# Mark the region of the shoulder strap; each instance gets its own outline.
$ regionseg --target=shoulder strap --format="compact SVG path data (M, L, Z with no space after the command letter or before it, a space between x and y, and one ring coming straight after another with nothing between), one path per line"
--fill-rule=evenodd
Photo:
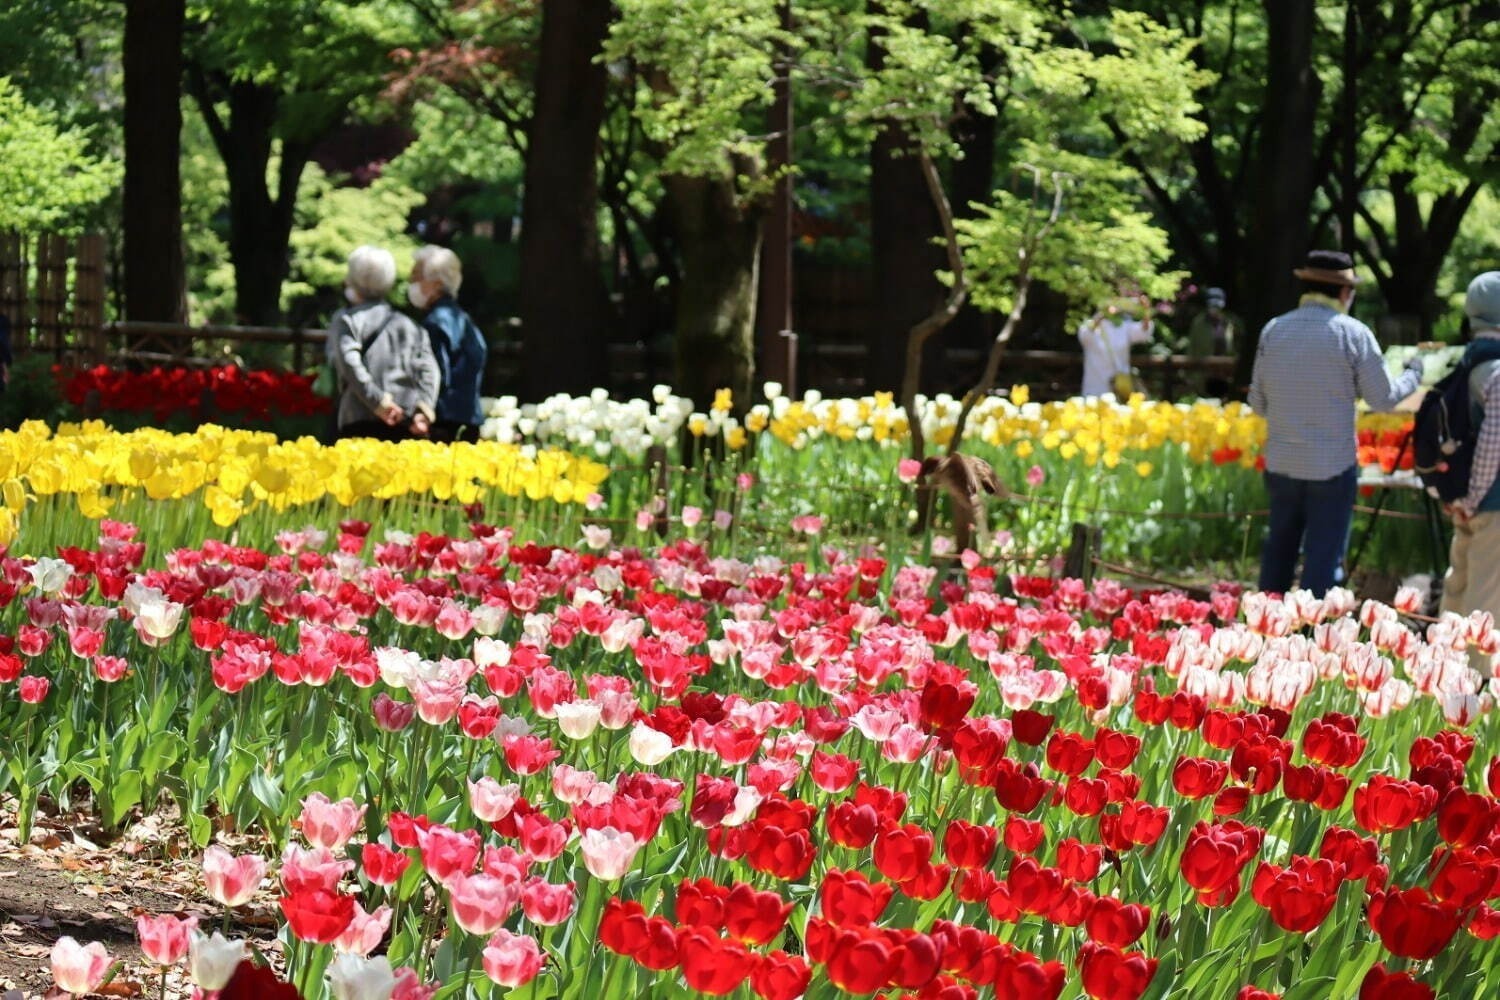
M361 350L366 351L380 338L398 313L393 307L388 307L388 314L384 321L370 333L362 339Z

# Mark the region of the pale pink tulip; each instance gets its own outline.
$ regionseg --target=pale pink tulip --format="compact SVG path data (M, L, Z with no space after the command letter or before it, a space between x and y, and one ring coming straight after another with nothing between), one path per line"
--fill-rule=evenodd
M83 946L69 935L59 939L52 948L50 957L51 973L58 988L73 995L83 995L94 991L102 984L113 961L103 944L95 941Z
M333 803L321 793L315 792L304 799L299 822L304 836L311 845L334 851L344 846L358 830L365 814L366 806L358 805L349 797Z
M150 916L144 914L137 917L136 926L141 949L147 959L161 966L173 965L187 956L192 931L197 927L197 917L183 919L172 915Z
M471 875L459 875L448 881L453 920L468 933L483 935L494 933L505 923L520 901L522 887L518 881L483 873Z
M483 952L482 961L486 975L497 984L509 988L521 986L531 981L540 971L544 960L536 941L529 936L513 934L502 929L496 932Z
M255 894L266 872L266 862L257 855L234 856L221 847L214 846L207 849L204 856L203 865L208 894L222 905L233 908L248 902Z
M633 835L610 826L588 830L581 835L579 846L587 870L597 878L607 881L612 881L621 877L629 870L642 845Z
M367 913L356 901L354 917L349 926L332 944L336 951L363 956L368 955L380 943L389 927L392 917L392 909L388 906L382 906L372 913Z

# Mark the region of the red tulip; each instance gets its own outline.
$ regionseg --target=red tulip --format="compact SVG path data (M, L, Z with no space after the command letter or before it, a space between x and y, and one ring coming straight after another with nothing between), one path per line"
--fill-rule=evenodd
M1007 817L1004 833L1004 838L1007 849L1015 853L1026 854L1034 853L1040 845L1045 833L1044 825L1040 821L1028 820L1018 816L1012 815Z
M1131 765L1140 751L1142 742L1140 737L1108 729L1100 729L1096 734L1094 740L1096 757L1102 767L1122 772Z
M366 879L373 884L388 887L394 885L401 877L411 862L410 857L402 852L394 851L377 843L368 843L361 847L361 866Z
M713 995L725 995L749 979L756 959L740 941L723 939L701 927L688 927L679 932L679 952L682 975L691 988Z
M776 950L760 957L751 974L750 983L755 993L764 1000L795 1000L806 992L810 981L811 970L806 960L799 956L792 956L781 950Z
M1024 912L1038 915L1045 914L1061 901L1064 891L1064 882L1062 874L1058 869L1040 866L1033 858L1023 857L1012 861L1007 879L1010 896L1018 908Z
M997 847L998 834L993 826L972 824L962 820L954 820L946 829L943 843L945 855L954 866L967 869L988 867Z
M1357 822L1368 831L1378 834L1406 828L1430 815L1437 803L1438 793L1428 785L1392 778L1386 775L1375 775L1354 791L1353 810Z
M1088 997L1098 1000L1135 1000L1145 992L1157 969L1158 961L1137 952L1124 952L1088 941L1080 947L1079 964L1084 991Z
M1093 741L1078 733L1060 731L1052 734L1047 743L1046 752L1047 765L1054 770L1071 777L1082 774L1094 760L1095 751Z
M1048 715L1028 709L1022 709L1012 713L1011 719L1013 736L1019 742L1029 746L1038 746L1045 740L1055 720L1055 715Z
M1268 992L1251 985L1245 985L1236 996L1235 1000L1281 1000L1281 994Z
M832 804L827 809L825 824L829 838L840 846L856 850L865 848L871 844L879 830L880 818L874 807L846 801Z
M898 883L914 877L919 871L930 863L933 851L933 836L914 823L901 826L894 826L881 832L875 839L873 854L873 862L882 875Z
M725 929L731 936L752 945L766 945L781 933L793 904L784 902L778 893L758 891L746 883L736 883L729 891L723 903Z
M1143 934L1150 922L1150 909L1144 905L1124 903L1113 897L1098 897L1092 902L1086 918L1086 929L1090 939L1101 944L1120 949L1127 948Z
M871 928L859 928L839 931L836 945L827 956L826 971L829 981L841 989L854 994L867 994L883 988L888 984L897 965L896 949L884 932Z
M629 957L649 969L662 970L679 965L678 934L670 923L661 917L647 917L637 901L623 901L616 897L610 897L606 902L599 923L598 936L601 944L612 951Z
M1103 858L1102 848L1096 844L1083 844L1075 838L1066 838L1058 844L1057 859L1057 866L1067 879L1076 882L1087 882L1097 877Z
M354 897L319 888L302 890L281 898L280 905L291 931L298 939L323 944L331 943L343 933L354 919Z
M1435 957L1449 942L1460 926L1461 918L1456 908L1436 901L1421 886L1403 890L1377 891L1371 894L1368 910L1370 923L1387 950L1401 957L1424 961Z
M1469 793L1460 788L1454 788L1445 796L1438 810L1438 831L1443 840L1454 847L1461 848L1471 847L1488 840L1500 818L1500 807L1490 797Z
M1408 972L1388 973L1382 964L1377 964L1369 970L1361 984L1358 1000L1435 1000L1436 994L1432 987L1419 982Z
M1251 885L1252 896L1259 905L1268 909L1272 920L1285 931L1307 934L1321 924L1331 910L1343 879L1343 867L1329 860L1296 857L1288 868L1284 868L1263 862L1257 870Z
M839 927L870 926L878 920L892 897L894 890L892 886L882 882L872 883L858 872L831 869L824 878L820 891L821 909L825 919Z
M684 880L679 884L675 904L676 921L682 925L698 925L710 927L716 930L722 929L724 924L724 906L730 890L706 878L701 878L695 881Z
M1325 831L1317 856L1336 862L1343 868L1345 879L1353 881L1367 877L1379 862L1379 847L1374 839L1362 837L1354 831L1334 826Z

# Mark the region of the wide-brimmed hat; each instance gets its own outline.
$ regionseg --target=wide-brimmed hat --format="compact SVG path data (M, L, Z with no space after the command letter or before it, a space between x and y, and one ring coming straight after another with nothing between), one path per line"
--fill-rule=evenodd
M1361 279L1354 272L1352 256L1338 251L1315 250L1308 253L1304 266L1294 269L1293 274L1301 280L1314 283L1352 287L1360 283Z

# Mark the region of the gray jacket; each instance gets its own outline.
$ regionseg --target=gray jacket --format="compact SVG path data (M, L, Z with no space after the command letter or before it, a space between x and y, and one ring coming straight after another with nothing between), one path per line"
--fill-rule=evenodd
M385 302L363 303L338 312L331 323L329 343L330 360L339 378L338 426L343 427L356 422L377 419L375 411L388 401L400 407L408 417L419 410L433 419L440 386L439 369L426 332Z

